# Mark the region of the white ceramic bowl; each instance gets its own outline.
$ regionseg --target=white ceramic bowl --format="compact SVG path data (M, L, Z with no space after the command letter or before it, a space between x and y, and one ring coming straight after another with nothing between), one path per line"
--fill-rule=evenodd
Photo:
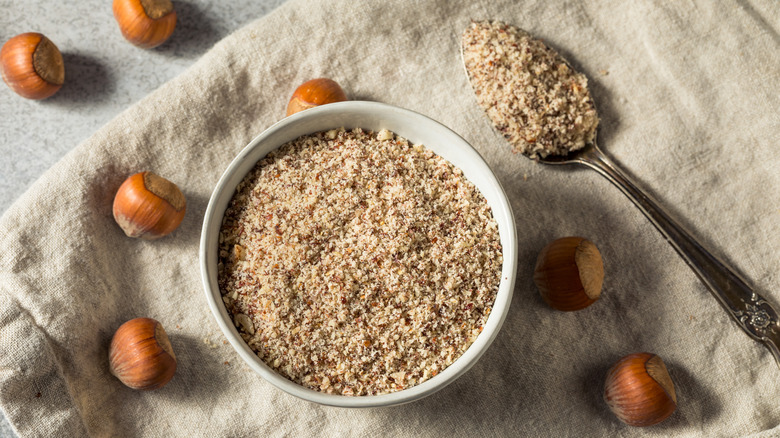
M210 199L205 215L200 244L200 268L208 304L227 339L246 363L269 382L288 393L306 400L320 404L343 407L370 407L395 405L419 399L435 392L453 381L474 365L495 338L509 310L515 277L518 253L515 224L510 205L502 188L490 169L478 153L461 137L443 125L423 115L407 110L376 102L350 101L321 106L298 113L279 121L250 142L232 162L219 180ZM418 385L394 393L372 396L347 396L326 394L303 387L278 374L257 357L239 335L222 301L217 279L218 239L223 215L236 187L261 158L282 145L303 135L340 127L378 131L387 129L415 143L421 143L462 170L467 178L477 187L486 199L498 224L503 253L503 262L500 284L495 303L481 334L460 358L436 376Z

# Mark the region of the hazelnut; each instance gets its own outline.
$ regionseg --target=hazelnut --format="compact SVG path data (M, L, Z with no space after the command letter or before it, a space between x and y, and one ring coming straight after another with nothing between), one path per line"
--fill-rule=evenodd
M39 33L23 33L8 40L0 50L0 67L4 81L13 91L25 98L38 100L46 98L56 93L62 86L64 82L64 62L60 51L51 40Z
M120 187L115 196L113 206L113 214L116 221L128 237L137 237L148 240L160 238L174 231L181 223L186 211L186 198L175 184L151 172L141 172L130 176Z
M177 16L171 0L113 0L113 13L123 35L128 41L137 46L146 49L156 47L165 42L173 33L177 20Z
M629 425L638 427L649 426L659 423L667 418L676 410L677 402L676 394L673 382L663 361L659 356L649 353L635 353L622 358L608 371L604 389L604 399L611 411L623 422Z
M288 104L287 111L287 116L316 106L348 100L346 94L338 83L328 78L320 78L307 81L301 85L294 91L293 95Z
M158 321L150 318L136 318L123 323L113 336L109 350L109 358L110 372L124 384L132 389L147 390L157 389L167 384L174 376L177 366L176 358L166 332Z
M604 276L603 262L598 248L591 242L581 237L565 237L553 241L542 250L537 259L534 275L534 280L544 301L554 309L565 311L579 310L589 306L600 297Z

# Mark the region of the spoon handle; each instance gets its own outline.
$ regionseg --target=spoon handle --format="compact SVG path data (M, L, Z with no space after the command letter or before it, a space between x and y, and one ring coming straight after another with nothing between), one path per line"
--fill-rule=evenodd
M764 343L780 366L780 319L776 310L765 298L761 296L742 278L723 262L709 252L664 211L654 200L635 185L630 178L595 146L579 157L579 162L595 170L604 176L622 191L642 212L666 238L708 288L719 302L743 330L753 338Z

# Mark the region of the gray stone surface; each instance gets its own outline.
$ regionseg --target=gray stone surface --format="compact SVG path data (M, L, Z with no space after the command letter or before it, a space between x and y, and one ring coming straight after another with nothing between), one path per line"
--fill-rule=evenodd
M4 85L0 85L0 214L6 211L40 175L78 144L119 113L183 71L218 41L243 25L263 16L285 0L223 0L219 1L195 0L185 1L173 0L178 19L176 28L170 40L157 48L149 50L136 48L124 40L115 22L110 0L84 0L77 2L54 2L42 0L11 1L0 0L0 39L3 43L13 36L25 32L40 32L53 41L64 55L67 82L57 94L43 101L32 101L19 97ZM0 437L15 436L7 421L0 417Z

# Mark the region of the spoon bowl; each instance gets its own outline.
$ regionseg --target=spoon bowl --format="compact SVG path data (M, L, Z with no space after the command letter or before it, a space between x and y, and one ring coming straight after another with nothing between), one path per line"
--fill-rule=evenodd
M594 134L593 141L581 148L562 155L533 156L529 158L544 164L553 165L579 164L593 169L606 178L629 198L661 233L690 267L740 328L752 338L764 344L780 367L780 318L776 309L731 267L710 252L662 208L657 201L638 187L633 180L598 148ZM473 90L473 81L467 67L463 43L461 49L461 58L468 81ZM561 56L565 64L574 71L570 64Z

